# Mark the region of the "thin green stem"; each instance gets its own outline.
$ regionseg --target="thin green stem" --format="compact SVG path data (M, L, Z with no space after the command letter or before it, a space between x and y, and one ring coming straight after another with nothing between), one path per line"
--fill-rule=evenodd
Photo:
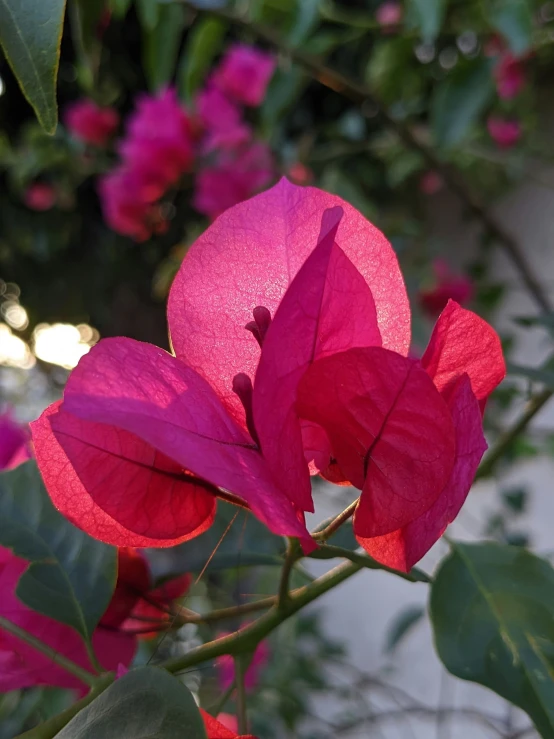
M339 514L324 528L320 530L315 530L312 534L313 538L317 541L325 542L328 539L348 520L353 516L359 501L359 497L348 506L348 507Z
M358 572L362 569L362 565L350 561L334 568L317 579L309 585L298 589L291 594L285 611L275 607L248 626L233 633L202 645L181 656L170 659L159 665L172 673L177 673L204 662L213 660L219 656L228 654L235 655L249 652L254 650L259 642L266 637L282 623L301 609Z
M5 618L0 616L0 627L9 633L15 636L46 656L51 660L89 686L92 687L96 684L98 678L49 646L33 635Z
M308 556L313 559L322 559L343 558L360 565L366 569L386 571L410 582L414 582L432 583L432 578L418 568L414 567L407 573L383 565L366 554L335 546L323 544Z
M20 735L15 739L52 739L83 709L88 705L114 682L115 677L113 673L108 673L99 677L91 691L83 698L62 712L42 723L38 726Z
M505 454L516 439L526 428L530 422L536 415L553 396L554 392L549 389L545 389L532 398L528 403L522 414L511 427L503 433L487 455L479 467L475 478L476 480L489 476L493 471L496 465Z
M288 602L290 597L289 590L289 583L291 574L295 563L302 555L299 550L299 546L296 539L288 538L287 543L287 549L284 562L281 573L278 594L278 608L282 610L286 608Z
M245 679L246 675L245 655L239 655L234 658L236 690L236 699L238 728L239 734L246 734L248 730L247 707Z

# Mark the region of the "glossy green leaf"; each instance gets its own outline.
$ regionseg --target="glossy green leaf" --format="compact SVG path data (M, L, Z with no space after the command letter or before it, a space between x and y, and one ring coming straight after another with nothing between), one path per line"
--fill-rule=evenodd
M33 108L40 123L47 132L52 133L56 130L57 121L56 83L59 63L60 47L65 8L65 0L0 0L0 44L25 96Z
M191 693L179 680L163 670L153 667L144 667L132 671L120 678L77 715L56 735L57 739L206 739L206 733L200 713Z
M432 127L437 145L444 147L451 147L460 143L468 133L471 127L483 112L494 95L494 87L489 60L482 60L455 70L437 88L431 103L431 113Z
M160 6L155 28L145 31L144 52L144 67L150 89L157 90L171 81L174 75L183 30L185 23L185 12L183 7L177 4L164 4Z
M407 11L408 19L408 25L419 29L422 39L427 43L432 43L438 35L441 29L444 17L446 6L446 0L410 0Z
M12 549L14 553L32 563L19 580L17 595L28 607L76 629L87 641L106 609L114 589L116 576L116 549L93 539L75 527L54 508L45 489L34 460L0 475L0 545Z
M194 94L204 81L215 57L221 50L227 27L225 23L215 17L206 17L198 20L193 27L190 33L179 65L178 82L179 92L182 98L190 100Z
M513 53L517 55L521 55L528 51L532 44L533 21L533 4L528 0L497 0L489 6L488 13L489 22L507 41Z
M392 622L387 632L385 643L385 652L392 653L415 626L420 622L424 615L424 609L420 606L411 606L402 610Z
M553 739L554 733L554 570L548 562L520 548L489 543L479 544L465 544L455 543L451 553L441 565L431 589L430 612L438 654L448 670L457 677L482 684L528 713L542 737Z

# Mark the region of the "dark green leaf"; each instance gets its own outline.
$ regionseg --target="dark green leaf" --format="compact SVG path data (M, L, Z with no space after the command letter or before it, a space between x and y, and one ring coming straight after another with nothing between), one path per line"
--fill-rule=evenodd
M65 8L65 0L0 0L0 44L25 96L33 108L40 123L47 132L54 133L57 123L56 83L59 63L60 46Z
M147 30L151 31L155 29L158 21L158 14L161 7L158 3L158 0L135 0L136 9L142 26Z
M85 49L88 52L98 41L98 29L106 9L106 0L74 0L78 9L82 42Z
M187 42L179 66L179 73L178 86L181 97L189 101L198 88L202 85L216 55L220 52L227 27L221 20L211 17L206 17L197 21L188 36Z
M515 55L521 55L528 51L532 43L533 20L533 6L529 0L496 0L489 9L488 16L491 24L508 42L511 49Z
M300 95L304 88L308 84L308 79L303 71L296 65L287 70L281 69L277 69L273 76L268 89L268 92L261 106L261 116L267 129L271 131L283 114L292 107L295 101Z
M393 652L399 644L404 638L422 618L424 614L424 609L420 606L410 606L402 611L393 621L390 626L387 633L386 638L385 650L389 653Z
M109 6L115 17L120 19L124 17L131 6L132 0L110 0Z
M461 142L484 110L493 96L494 90L489 61L485 60L473 63L458 70L454 70L443 83L438 86L432 100L431 109L432 126L437 144L442 147L451 147Z
M552 360L551 360L542 367L538 368L525 367L514 363L508 362L507 367L509 373L523 376L535 382L543 384L549 388L554 389L554 368Z
M421 34L422 39L427 43L432 43L438 35L442 26L446 5L445 0L410 0L408 7L408 25L418 28Z
M549 739L554 737L554 588L554 570L549 563L520 548L487 543L473 545L456 543L450 556L442 563L431 590L430 611L438 653L446 668L454 675L486 686L528 713L542 736Z
M150 30L145 30L144 55L144 66L149 86L153 90L158 90L169 82L173 78L183 29L185 22L185 12L183 7L177 4L162 4L159 9L157 22L154 28Z
M514 487L502 491L502 498L505 505L514 513L520 514L524 512L527 505L527 499L528 495L526 489L522 487Z
M151 666L131 671L118 680L96 698L93 702L74 717L56 737L56 739L186 739L207 739L202 718L191 693L179 680L163 670Z
M288 41L291 46L298 46L303 43L315 27L319 18L319 12L320 0L297 0L297 5L294 17L292 28L288 36Z
M13 550L15 554L32 563L19 580L17 595L28 607L74 628L89 641L93 631L107 607L114 589L116 576L116 549L93 539L75 527L53 507L33 460L11 471L0 474L0 544Z
M514 322L525 327L533 327L537 326L545 328L554 336L554 313L547 313L536 316L519 316L514 318Z

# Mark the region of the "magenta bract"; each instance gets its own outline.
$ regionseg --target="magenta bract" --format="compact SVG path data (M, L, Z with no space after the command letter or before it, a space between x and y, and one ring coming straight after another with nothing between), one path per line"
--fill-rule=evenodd
M37 460L53 502L65 515L92 535L118 545L168 546L198 535L212 523L217 496L250 509L273 533L300 538L305 552L316 547L304 524L304 512L313 510L309 473L319 472L331 482L352 484L362 491L353 526L359 541L377 560L405 570L423 555L461 508L484 449L480 407L505 373L498 335L482 319L451 301L442 313L422 361L408 357L410 316L406 293L395 254L383 235L342 199L313 188L296 187L284 179L273 188L224 212L190 249L170 291L167 317L175 357L154 346L123 338L103 340L83 358L68 380L62 404L51 407L33 426Z

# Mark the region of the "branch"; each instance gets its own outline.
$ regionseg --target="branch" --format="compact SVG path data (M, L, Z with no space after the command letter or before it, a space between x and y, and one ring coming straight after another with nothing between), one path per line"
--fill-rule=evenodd
M0 627L9 633L15 636L46 656L52 661L76 677L90 687L94 687L99 679L94 675L55 650L32 634L18 626L4 617L0 616Z
M290 600L289 583L292 570L296 562L302 555L299 550L298 541L289 537L287 541L287 549L280 579L277 604L279 609L284 610Z
M339 514L327 525L322 529L316 529L312 534L314 539L319 542L324 542L328 539L348 520L353 516L359 501L359 497L348 506L348 507Z
M490 475L498 462L504 455L518 436L523 432L534 417L553 396L554 392L549 389L545 389L531 399L521 416L507 431L503 433L478 468L475 480L481 479Z
M100 677L88 695L75 703L62 712L42 723L38 726L18 736L14 739L53 739L71 720L75 716L113 683L115 678L113 673L109 673Z
M362 569L362 565L348 561L326 573L307 586L298 589L291 594L285 609L279 609L275 607L248 626L233 633L197 647L184 655L167 660L159 665L172 673L177 673L204 662L213 660L222 655L235 655L253 651L261 640L265 638L282 623L301 609Z
M520 274L522 279L540 310L546 312L551 312L553 308L547 295L536 278L517 242L490 214L482 203L457 172L443 163L433 150L421 143L408 127L394 119L371 90L323 64L316 58L296 48L292 47L270 28L251 22L245 17L220 9L207 9L202 11L221 18L234 25L252 33L301 66L316 80L326 87L350 100L358 106L362 114L367 116L367 110L377 111L377 116L386 127L393 131L406 146L420 154L429 167L440 173L444 181L451 191L458 196L463 203L501 245ZM197 13L199 8L189 0L177 0Z
M321 559L344 558L367 569L376 570L382 570L397 575L397 576L410 582L422 582L430 584L433 579L420 569L415 567L408 573L391 568L379 563L368 555L353 551L340 547L329 545L322 545L308 556L313 559Z

